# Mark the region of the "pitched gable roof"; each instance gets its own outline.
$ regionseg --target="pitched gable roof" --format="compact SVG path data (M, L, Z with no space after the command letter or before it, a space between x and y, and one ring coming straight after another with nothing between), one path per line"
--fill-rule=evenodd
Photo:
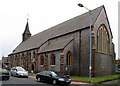
M49 51L61 50L70 43L73 39L74 38L68 38L70 39L62 40L55 42L51 43L43 49L38 51L38 53L51 52Z
M54 37L66 34L70 32L72 32L78 30L83 29L87 27L89 27L90 23L89 25L89 18L90 20L89 16L89 12L87 12L83 14L69 20L57 25L46 30L44 30L44 31L30 37L30 38L23 42L18 45L11 54L13 54L24 51L31 49L37 48L38 47L43 43L49 39ZM103 8L103 6L101 6L91 11L91 16L92 14L91 19L91 25L92 23L92 26L95 21L97 17Z

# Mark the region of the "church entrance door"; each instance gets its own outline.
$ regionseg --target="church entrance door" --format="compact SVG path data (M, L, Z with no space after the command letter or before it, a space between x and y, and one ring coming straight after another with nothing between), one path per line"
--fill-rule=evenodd
M31 72L33 73L34 71L34 65L32 64Z

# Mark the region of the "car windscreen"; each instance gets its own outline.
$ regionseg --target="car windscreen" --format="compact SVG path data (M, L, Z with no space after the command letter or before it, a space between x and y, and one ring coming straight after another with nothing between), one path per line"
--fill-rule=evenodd
M17 71L26 71L22 68L17 68Z
M52 76L58 76L57 73L53 72L51 72Z
M4 73L8 73L9 72L5 69L0 69L0 74Z

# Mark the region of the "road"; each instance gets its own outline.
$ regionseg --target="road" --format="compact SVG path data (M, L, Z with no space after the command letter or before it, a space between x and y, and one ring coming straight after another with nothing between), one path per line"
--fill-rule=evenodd
M9 78L11 79L2 81L2 86L55 86L49 83L41 82L37 82L35 78L30 78L32 77L26 78L19 78L15 77L11 77ZM76 86L77 83L77 86L79 85L80 86L89 86L87 85L83 85L83 83L72 82L70 85L67 86ZM60 84L59 86L61 86ZM66 86L65 84L64 86ZM63 85L62 84L62 86L63 86Z
M115 80L113 81L103 83L106 84L119 84L119 86L120 86L120 80Z
M53 86L50 84L41 82L37 82L35 79L31 78L19 78L15 77L11 77L9 78L11 79L2 81L2 86L19 86L17 85L21 86L25 86L29 85L30 86L35 86L33 85L37 86L39 85L40 86Z
M55 86L49 83L41 82L37 82L36 79L30 77L28 78L19 78L15 77L11 77L9 78L11 79L2 81L2 86ZM106 82L100 85L99 86L107 86L105 85L109 86L107 85L112 86L120 86L120 80L114 80L116 81ZM73 84L73 82L68 86L90 86L87 84L78 84L80 83L76 84ZM98 86L98 85L92 85L94 86ZM59 86L61 86L60 84ZM62 86L63 86L63 85L62 84Z
M94 86L120 86L120 80L113 80L115 81L110 81L102 83L103 84L93 85Z

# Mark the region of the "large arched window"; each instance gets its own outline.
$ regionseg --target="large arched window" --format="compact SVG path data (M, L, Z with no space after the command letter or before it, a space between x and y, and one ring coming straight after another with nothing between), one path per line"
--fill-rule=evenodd
M10 56L10 66L12 69L12 63L13 61L12 56Z
M66 65L72 65L72 56L70 51L68 51L66 55Z
M55 65L56 59L55 54L52 53L50 59L50 65Z
M28 63L30 66L31 60L31 52L29 52L29 59Z
M24 54L22 54L21 59L21 66L23 66L24 58Z
M19 67L20 56L18 53L18 60L17 64Z
M15 66L17 66L17 55L15 55Z
M98 52L105 53L105 54L109 54L110 50L110 48L109 50L110 44L109 35L107 30L105 26L106 25L101 25L99 29L98 28L97 37L97 48Z
M44 65L44 56L42 54L40 57L40 65Z
M33 53L33 59L35 59L35 50Z

